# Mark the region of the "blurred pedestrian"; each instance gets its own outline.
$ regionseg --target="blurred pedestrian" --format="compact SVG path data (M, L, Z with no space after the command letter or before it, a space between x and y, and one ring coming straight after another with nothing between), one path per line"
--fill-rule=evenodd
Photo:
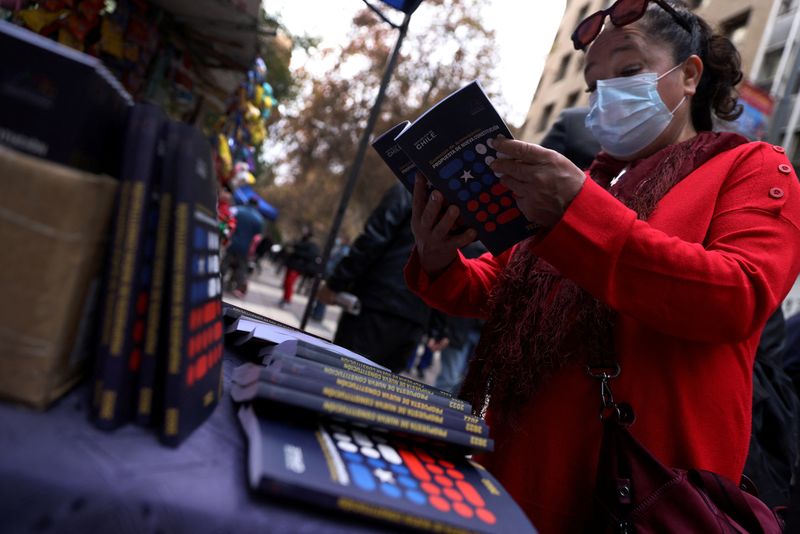
M286 258L286 271L283 284L283 295L278 307L284 308L290 304L293 296L295 283L300 276L311 276L315 274L318 267L319 257L320 252L319 247L313 240L312 230L309 227L305 227L299 240L290 245L290 249Z
M414 238L409 224L411 215L411 195L399 182L389 189L368 219L362 232L353 243L348 254L342 258L319 292L319 299L326 304L333 304L337 292L350 292L362 302L359 316L343 312L340 318L334 342L365 356L397 372L403 370L414 353L428 325L430 309L408 289L403 278L403 268L412 249Z
M332 275L340 260L349 253L350 246L347 240L337 237L328 260L325 267L322 279L326 279ZM317 299L311 314L310 319L317 322L323 321L327 305L318 299Z
M541 146L557 151L566 157L582 170L587 170L601 149L600 145L591 132L585 125L585 120L589 111L589 107L574 107L564 109L540 143Z
M232 291L237 298L243 298L247 291L247 282L249 263L248 258L251 245L254 237L261 234L264 226L264 219L259 212L257 206L257 199L251 198L246 205L235 207L236 228L232 235L223 263L223 279L226 279L225 289Z

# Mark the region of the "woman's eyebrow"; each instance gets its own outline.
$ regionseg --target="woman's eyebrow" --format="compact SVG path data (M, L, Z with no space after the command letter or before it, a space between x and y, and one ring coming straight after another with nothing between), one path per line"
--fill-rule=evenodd
M632 43L628 43L619 46L612 49L608 56L610 58L619 53L631 51L638 51L638 47ZM588 62L584 70L584 77L588 74L589 70L595 66L596 66L596 62Z

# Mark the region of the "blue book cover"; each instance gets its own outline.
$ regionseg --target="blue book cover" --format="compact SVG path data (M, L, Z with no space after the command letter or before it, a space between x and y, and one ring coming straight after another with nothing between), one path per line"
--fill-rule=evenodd
M477 81L473 81L436 104L412 123L397 126L391 132L399 130L394 140L405 156L450 203L459 206L463 223L477 231L479 239L492 254L498 255L520 241L533 235L535 228L518 209L512 192L502 185L489 166L498 157L492 142L498 138L514 138ZM382 156L402 182L408 175L407 165L402 165L403 158L395 155L387 162L385 150ZM387 137L379 146L389 142Z
M239 418L248 440L248 475L250 486L258 492L303 500L311 504L390 523L404 529L415 529L434 532L473 532L527 534L537 532L517 504L494 477L478 464L451 451L400 439L388 433L374 432L341 423L320 423L293 421L270 414L258 414L248 405L239 409Z

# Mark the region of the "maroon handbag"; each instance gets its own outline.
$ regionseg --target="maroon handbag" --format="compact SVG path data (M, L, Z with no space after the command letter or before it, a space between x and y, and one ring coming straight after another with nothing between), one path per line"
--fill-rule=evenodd
M779 516L764 503L723 476L707 471L691 469L685 470L667 467L651 454L627 429L635 420L631 406L615 402L608 382L619 374L619 365L609 368L588 367L589 375L601 381L601 417L604 427L596 480L594 510L590 532L602 533L725 533L780 534L784 524Z

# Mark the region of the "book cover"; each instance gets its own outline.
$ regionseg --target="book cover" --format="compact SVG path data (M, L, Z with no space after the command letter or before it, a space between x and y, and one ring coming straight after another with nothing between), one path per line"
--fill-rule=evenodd
M246 384L242 377L243 373L237 373L238 369L234 371L234 382L231 394L234 399L239 401L238 395L247 395L248 390L259 382L267 382L329 399L340 400L368 408L421 421L435 425L439 425L448 429L488 437L489 429L483 421L476 417L448 409L439 408L438 413L430 408L437 408L406 396L379 388L375 388L341 377L337 377L321 374L301 374L294 372L291 365L285 365L280 361L257 370L257 380ZM245 371L250 371L254 364L244 364Z
M156 146L167 117L159 107L139 103L133 109L127 131L121 176L122 184L128 184L125 217L115 232L115 237L121 240L113 245L116 264L112 292L107 296L114 299L110 304L109 326L103 326L105 343L100 354L100 395L98 409L95 413L95 422L100 428L113 429L129 420L133 417L139 368L144 339L145 321L149 300L150 273L152 262L152 248L148 239L148 225L155 207L152 203L151 192L159 172Z
M460 449L463 452L478 452L493 451L494 443L492 439L451 429L430 423L365 407L353 402L325 397L271 383L259 381L249 386L240 387L236 385L232 390L236 402L251 402L260 413L270 414L278 412L296 411L303 418L308 413L315 415L319 418L342 420L357 424L365 425L370 428L379 429L416 437Z
M414 185L417 171L417 167L406 154L400 146L394 139L411 124L406 120L396 125L376 138L372 143L373 148L408 191L413 194Z
M81 52L4 20L0 20L0 49L2 53L0 64L0 100L4 109L0 115L0 144L48 160L91 172L107 174L118 179L120 175L126 125L133 100L100 59Z
M174 176L173 202L168 283L166 364L162 442L176 446L212 413L221 394L223 341L219 247L220 241L216 218L216 184L209 143L197 129L184 124L170 124L177 132L179 140L177 150L167 156L165 164Z
M411 125L409 121L403 121L381 135L373 141L372 146L390 169L412 195L418 170L416 166L409 158L394 138ZM449 233L454 234L464 232L467 228L463 216L459 217ZM426 186L429 192L434 188L432 183L429 179ZM449 204L445 203L442 207L442 213L446 210Z
M518 209L512 192L502 185L489 166L498 156L492 142L499 137L512 138L511 133L477 81L473 81L444 99L402 130L395 139L397 144L425 177L450 203L459 206L463 223L477 231L478 238L493 255L498 255L518 242L533 235L535 228Z
M312 504L394 524L400 528L453 533L470 532L527 534L536 532L522 511L496 479L478 464L450 451L415 445L390 434L371 432L340 423L305 423L257 415L252 408L245 406L239 409L239 418L248 440L248 475L250 487L260 492L302 500Z

